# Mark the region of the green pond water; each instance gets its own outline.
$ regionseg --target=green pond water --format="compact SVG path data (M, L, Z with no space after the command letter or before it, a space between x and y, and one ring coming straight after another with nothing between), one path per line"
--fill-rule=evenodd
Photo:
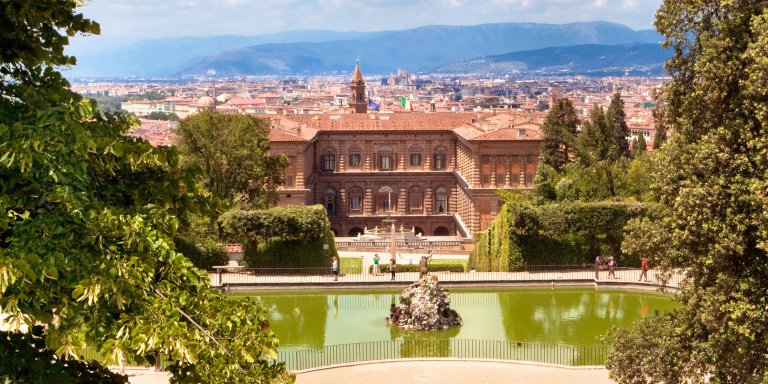
M420 332L418 338L444 339L504 340L546 344L583 345L599 345L599 337L613 326L628 327L639 318L655 311L669 311L678 305L668 296L653 292L596 289L592 288L517 288L495 289L451 289L451 306L463 317L464 325L446 331ZM391 303L396 303L400 290L374 291L318 291L313 290L256 294L270 311L272 330L280 337L280 350L294 350L340 344L392 340L413 337L413 332L404 332L388 326L385 321Z

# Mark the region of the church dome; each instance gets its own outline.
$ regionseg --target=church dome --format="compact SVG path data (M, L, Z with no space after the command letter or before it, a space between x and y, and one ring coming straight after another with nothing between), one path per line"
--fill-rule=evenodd
M215 101L212 96L207 96L207 95L198 99L196 104L198 108L199 107L209 108L215 106Z

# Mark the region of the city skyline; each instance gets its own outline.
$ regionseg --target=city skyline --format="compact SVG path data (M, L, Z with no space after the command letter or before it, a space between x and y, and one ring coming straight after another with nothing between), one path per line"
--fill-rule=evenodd
M144 39L190 36L256 35L298 30L375 31L405 29L428 25L468 25L504 22L523 22L560 24L589 21L605 21L623 24L636 30L652 29L655 12L662 0L425 0L421 1L401 0L372 0L364 1L332 0L234 0L201 1L197 0L169 0L162 2L151 0L90 0L78 9L87 17L100 23L102 41L132 41Z

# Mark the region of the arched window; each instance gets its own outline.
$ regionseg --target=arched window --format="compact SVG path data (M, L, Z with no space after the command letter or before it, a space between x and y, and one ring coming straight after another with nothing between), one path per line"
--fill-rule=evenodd
M383 145L379 147L377 152L379 169L381 171L391 171L394 169L394 165L393 148L387 145Z
M383 214L391 212L396 209L397 201L397 197L394 192L392 188L388 186L382 186L378 191L376 197L376 210L378 214Z
M423 213L423 195L424 197L423 190L419 187L412 187L408 193L408 210L410 214L416 214Z
M435 199L435 213L440 214L446 214L448 211L448 204L447 206L448 198L446 189L441 187L436 190Z
M434 230L434 236L448 236L450 235L450 231L446 227L442 226L438 227Z
M324 205L326 208L328 216L336 216L336 190L330 188L325 191L324 198Z
M444 147L440 146L435 149L433 156L433 170L444 170L446 167L446 151Z
M362 149L358 146L351 146L348 151L349 155L348 162L349 167L356 168L361 167L362 163Z
M422 234L420 235L425 235L425 233L423 229L421 227L415 226L414 229L414 234L417 235Z
M409 167L419 169L422 167L422 153L423 151L421 147L417 145L409 147Z
M349 207L350 213L354 214L358 214L362 213L363 207L363 191L359 188L351 188L349 191Z

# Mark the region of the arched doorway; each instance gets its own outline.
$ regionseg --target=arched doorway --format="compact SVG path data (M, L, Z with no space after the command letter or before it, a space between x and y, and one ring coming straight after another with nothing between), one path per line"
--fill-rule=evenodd
M439 227L437 227L434 231L434 236L450 236L450 232L447 227L441 226Z
M351 237L355 237L359 235L357 234L362 234L364 230L358 227L353 227L355 228L350 229L348 233L348 235Z
M423 228L416 226L414 226L414 234L416 235L421 234L422 236L426 234L423 229Z
M325 191L324 200L324 205L329 216L336 216L336 190L330 188Z

